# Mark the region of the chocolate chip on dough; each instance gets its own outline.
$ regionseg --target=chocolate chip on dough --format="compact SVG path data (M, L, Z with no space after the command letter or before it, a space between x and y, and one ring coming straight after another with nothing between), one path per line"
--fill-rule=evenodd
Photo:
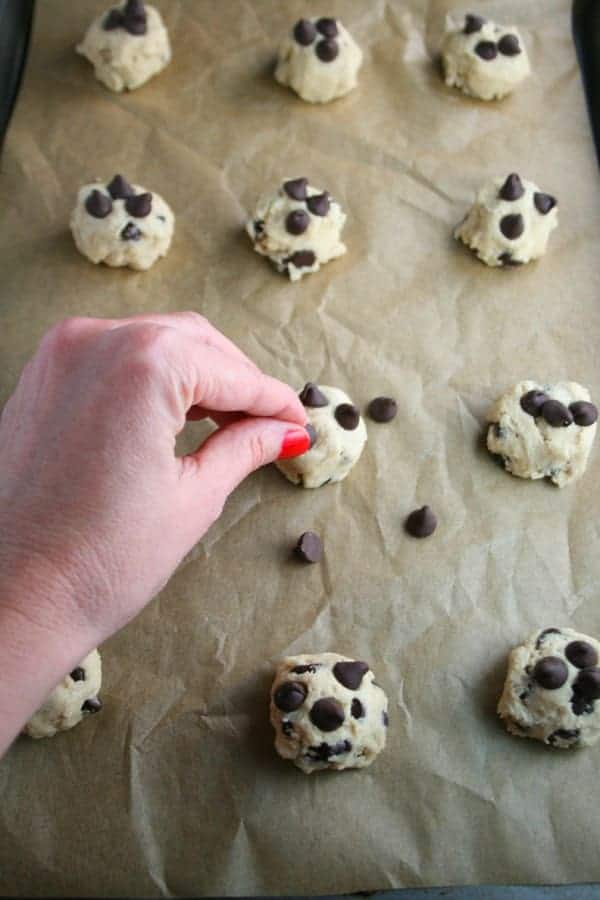
M369 670L368 664L362 661L340 661L335 664L333 668L333 673L338 682L350 690L357 690L360 686L364 676Z
M534 204L539 213L543 215L547 214L555 207L557 202L555 198L548 194L540 192L534 192Z
M308 180L304 177L299 177L299 178L288 180L283 184L283 188L286 194L292 199L299 201L304 201L307 197L307 192Z
M323 39L318 42L315 49L316 54L320 60L327 63L332 61L339 55L339 47L337 41L333 39Z
M520 400L520 405L525 412L531 416L538 417L541 415L541 407L550 399L546 393L540 390L534 389L525 393Z
M567 407L559 401L548 398L541 408L541 414L547 423L553 427L568 427L573 423L574 419L573 415Z
M481 58L487 61L490 61L496 58L497 52L496 44L491 41L480 41L475 47L475 53Z
M316 26L309 19L300 19L293 28L293 36L297 43L303 46L309 46L314 40L317 34Z
M582 669L593 667L597 665L598 661L598 653L592 645L585 641L580 640L576 640L569 643L565 649L565 656L571 664L577 668Z
M273 697L275 705L281 710L285 712L291 712L296 710L304 703L307 693L307 688L302 682L288 681L280 685L276 690Z
M321 17L316 23L316 28L320 33L329 38L333 38L337 36L338 30L335 18Z
M511 34L507 34L502 37L498 43L498 49L501 54L508 56L515 56L521 53L521 49L517 35Z
M292 264L297 268L308 268L313 266L316 260L316 257L313 251L307 250L302 251L297 251L283 261L287 264Z
M339 425L346 430L354 430L358 427L360 420L360 415L356 407L352 404L346 403L342 403L337 406L334 413L336 419Z
M111 198L95 188L87 197L85 203L85 208L89 214L96 218L104 218L111 213L113 206Z
M478 15L470 14L465 15L465 21L463 33L468 34L476 33L481 30L486 21L484 18Z
M135 192L133 188L125 178L121 174L116 174L107 186L107 190L113 199L124 199L131 196L134 196Z
M532 674L535 681L542 687L549 690L554 690L559 688L567 681L568 675L568 668L564 661L558 657L553 657L549 656L541 659L536 663Z
M144 218L150 214L152 207L152 194L148 192L141 194L127 197L125 201L125 207L129 215L139 218Z
M100 711L103 705L101 700L97 697L92 697L85 701L82 706L80 710L94 714Z
M359 719L365 717L365 709L363 703L357 698L353 698L351 706L351 714L353 718Z
M300 393L299 398L304 406L310 408L320 408L328 405L328 401L324 394L320 390L317 385L311 382L308 382Z
M327 732L336 730L343 724L345 716L342 704L334 698L328 697L316 701L310 711L310 718L314 725L322 731Z
M514 201L522 197L525 192L521 179L517 173L510 173L500 189L499 194L500 198L507 201Z
M86 677L85 674L85 670L81 667L77 667L70 672L70 676L73 681L77 682L84 681Z
M328 192L323 192L325 193L309 196L306 202L308 209L315 215L322 217L326 216L328 214L330 207L330 200Z
M573 417L575 424L582 427L587 427L592 425L598 420L598 410L594 404L586 401L578 401L570 404L569 409Z
M297 208L288 214L285 221L285 227L288 233L297 236L304 233L310 225L310 218L307 212Z
M142 237L142 233L138 226L132 222L128 222L121 231L120 235L123 240L130 240L137 241Z
M525 226L523 216L517 213L518 214L510 214L506 215L501 218L499 226L502 233L505 237L511 240L516 240L523 234Z

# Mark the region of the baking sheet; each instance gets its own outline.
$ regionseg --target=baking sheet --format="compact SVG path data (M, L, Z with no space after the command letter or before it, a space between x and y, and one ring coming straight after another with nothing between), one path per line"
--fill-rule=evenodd
M599 182L570 31L568 0L478 2L477 12L521 25L535 74L511 99L484 105L445 88L433 63L449 4L440 0L300 0L160 0L174 48L174 61L162 75L131 95L111 95L72 48L103 3L40 0L25 87L5 147L0 178L0 403L5 401L44 330L68 315L114 316L189 308L200 310L269 372L299 387L308 379L341 386L362 406L379 393L397 397L400 414L391 426L369 425L369 445L345 483L303 493L270 468L255 475L236 492L217 523L143 615L104 646L104 711L71 732L42 743L19 740L0 766L0 892L25 895L110 896L335 892L420 885L502 882L545 883L600 880L596 750L561 753L505 735L494 714L509 648L538 627L557 624L600 635L599 449L580 483L564 490L508 477L484 451L481 440L483 413L499 392L523 377L579 379L600 399L597 345L600 334ZM359 772L307 777L274 756L266 702L273 661L285 654L331 650L369 660L391 700L389 748L371 768ZM178 215L170 256L145 274L94 267L75 251L67 226L77 187L96 176L108 179L117 171L163 194ZM347 211L347 256L293 285L253 252L241 228L258 194L288 176L302 174L333 193ZM515 270L488 270L452 241L451 233L483 179L516 170L560 198L560 225L542 262ZM366 51L359 90L323 108L306 105L271 79L276 41L298 16L320 13L340 16ZM441 522L433 539L418 543L402 533L404 515L423 502L433 505ZM289 559L289 548L307 527L319 531L327 548L323 564L305 568ZM180 442L191 447L206 426L195 424Z

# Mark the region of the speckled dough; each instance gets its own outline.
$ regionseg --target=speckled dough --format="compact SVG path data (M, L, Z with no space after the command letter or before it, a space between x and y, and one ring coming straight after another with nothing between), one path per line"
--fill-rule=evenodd
M71 674L67 675L56 687L45 702L24 727L23 732L33 738L53 737L57 732L71 729L92 712L97 712L102 707L98 697L101 686L101 658L97 650L93 650Z
M470 16L460 27L449 21L441 50L446 85L458 88L468 95L484 100L500 99L507 95L530 74L530 66L526 49L518 30L513 26L500 26L490 21L483 21L478 29L469 33L464 29L478 25L477 17ZM475 50L483 43L490 59L479 55Z
M306 488L317 488L331 482L339 482L347 476L362 454L367 438L367 431L362 417L360 417L356 428L349 430L341 426L335 416L336 408L343 403L353 405L349 397L342 391L334 387L319 385L318 389L328 401L327 406L306 408L308 420L316 432L316 440L311 448L301 456L276 462L277 467L291 481Z
M275 74L277 81L292 88L303 100L314 103L325 103L349 93L357 85L357 75L363 59L362 52L350 34L339 20L326 20L315 18L302 21L312 23L315 34L314 39L307 45L298 42L294 35L294 28L284 40L280 48ZM318 23L335 21L336 34L332 39L337 46L338 52L334 59L327 61L320 58L317 51L320 43L328 40L327 36L318 30Z
M600 695L600 690L595 690L596 683L600 684L600 671L597 667L600 645L597 640L568 628L550 628L534 634L510 653L507 677L497 710L509 732L517 736L533 738L562 749L593 745L600 736L600 706L597 699L590 697L590 693ZM564 673L565 681L560 687L549 689L536 681L536 664L549 658L556 659ZM574 648L578 654L571 653Z
M105 183L96 182L84 185L79 191L76 205L71 217L71 228L76 245L82 254L94 263L103 263L112 267L128 266L137 270L145 270L151 267L156 260L165 255L169 249L174 230L174 216L172 210L159 194L152 193L151 213L142 217L131 215L126 209L126 198L111 199ZM94 189L112 200L112 211L102 219L91 215L86 208L86 201ZM130 185L137 195L147 193L146 189L139 185Z
M160 14L154 7L146 4L146 32L142 34L132 34L122 27L107 30L103 27L110 10L104 13L90 25L81 43L76 47L76 51L88 59L93 65L96 78L110 89L117 92L136 89L167 66L171 59L171 52L168 34ZM123 3L112 8L123 11L127 4Z
M370 765L385 746L388 721L388 702L385 692L374 680L374 675L367 665L332 652L284 658L278 665L271 693L270 718L276 733L275 747L281 757L292 760L297 767L308 774L325 769L341 770L351 768L361 768ZM321 709L316 704L323 700L332 701L337 719ZM282 708L298 704L294 710ZM290 695L295 702L288 703Z
M246 230L253 242L256 252L269 258L280 272L286 272L292 281L299 281L304 275L318 271L322 265L346 253L346 247L341 240L341 233L347 217L339 205L328 193L306 183L305 189L306 199L296 199L288 195L283 185L275 194L266 195L260 199L252 217L247 223ZM307 216L308 227L300 234L291 234L286 225L289 215L299 211ZM309 207L310 197L328 197L328 207L325 215L314 214ZM284 185L307 180L303 179L285 179Z
M529 379L519 383L499 398L487 414L487 419L491 424L488 430L487 445L490 452L503 457L506 470L517 477L532 479L548 478L560 488L580 478L585 470L596 432L596 423L583 427L574 422L567 427L556 427L549 424L541 415L536 417L528 414L521 406L521 398L530 391L539 390L568 407L576 401L590 402L589 392L576 382L560 382L553 384L541 384Z

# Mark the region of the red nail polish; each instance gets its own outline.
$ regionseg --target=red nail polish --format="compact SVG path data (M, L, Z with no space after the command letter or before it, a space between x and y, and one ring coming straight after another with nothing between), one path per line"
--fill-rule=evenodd
M286 459L298 456L309 450L312 444L311 439L307 431L303 428L289 429L285 435L282 443L280 452L278 459Z

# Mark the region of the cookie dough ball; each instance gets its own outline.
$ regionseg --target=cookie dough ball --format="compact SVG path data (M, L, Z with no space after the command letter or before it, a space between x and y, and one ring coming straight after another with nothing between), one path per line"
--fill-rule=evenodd
M158 10L138 0L128 0L114 7L92 22L76 51L88 59L93 65L96 78L112 91L132 90L139 87L167 66L171 58L171 52L168 34Z
M537 479L547 477L560 488L580 478L585 470L596 432L597 408L591 403L589 391L575 382L559 382L552 385L526 380L517 384L498 399L489 412L487 418L490 423L487 436L487 446L491 453L502 456L507 472L522 478Z
M284 658L278 665L271 695L270 718L276 732L275 747L281 757L292 760L297 767L307 774L324 769L342 770L349 768L361 768L370 765L385 746L388 721L388 701L383 689L375 682L374 676L367 663L350 659L333 652Z
M534 738L555 747L566 748L593 745L600 736L600 668L598 668L600 645L597 640L567 628L548 628L533 635L524 643L513 650L509 657L508 673L497 711L510 732L518 736Z
M174 231L174 216L169 206L158 193L149 193L143 186L130 184L120 175L115 175L110 184L94 183L85 185L79 190L76 206L71 217L71 228L76 245L82 254L96 264L101 262L113 267L127 266L137 270L147 270L159 258L167 254Z
M347 94L357 85L357 73L362 63L363 53L352 37L339 20L321 17L310 19L300 19L286 38L280 49L274 77L283 85L291 87L303 100L314 103L325 103Z
M454 236L475 252L479 259L489 266L517 266L539 258L545 254L550 234L558 224L557 201L552 195L543 192L532 182L520 178L518 174L513 173L504 179L498 178L489 181L480 189L475 202L467 215L454 232Z
M530 65L524 44L517 29L512 26L500 26L477 15L468 14L462 27L449 26L441 50L441 55L446 84L458 88L468 95L484 100L500 99L512 92L530 73Z
M329 483L342 481L360 458L367 439L367 430L358 410L347 395L338 388L307 383L299 396L306 409L309 424L308 429L313 439L310 449L298 457L276 462L277 467L293 483L308 488L317 488Z
M344 254L347 250L340 238L347 217L339 205L328 192L309 185L306 178L300 177L285 181L277 192L261 198L251 219L245 228L253 242L256 252L269 258L275 265L278 271L287 273L292 281L297 281L307 274L318 271L321 265Z
M98 696L101 685L101 659L97 650L93 650L76 668L59 683L42 706L24 727L23 732L33 738L53 737L57 732L74 728L85 716L99 712L103 705Z

